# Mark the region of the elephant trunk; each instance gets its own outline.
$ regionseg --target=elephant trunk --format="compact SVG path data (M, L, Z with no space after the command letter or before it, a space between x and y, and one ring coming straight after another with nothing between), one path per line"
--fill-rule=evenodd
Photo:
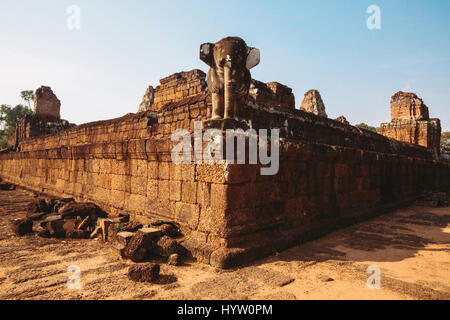
M224 69L224 119L230 119L234 118L234 110L235 94L233 91L231 75L231 67L229 66L225 66Z

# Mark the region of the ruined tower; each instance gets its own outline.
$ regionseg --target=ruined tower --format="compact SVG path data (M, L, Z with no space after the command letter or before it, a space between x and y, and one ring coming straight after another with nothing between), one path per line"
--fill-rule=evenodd
M399 91L391 99L391 122L381 124L377 131L381 135L401 141L425 147L431 151L436 159L439 155L440 151L440 147L441 128L439 119L429 119L429 110L422 100L416 94Z

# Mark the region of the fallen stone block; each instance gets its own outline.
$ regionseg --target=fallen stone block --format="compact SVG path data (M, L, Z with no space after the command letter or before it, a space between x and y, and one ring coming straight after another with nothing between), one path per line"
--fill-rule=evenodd
M45 238L49 238L51 237L50 233L48 229L43 229L45 230L42 230L38 232L38 236Z
M134 262L140 262L144 260L149 254L154 252L156 246L152 238L151 234L145 233L138 230L135 235L131 238L128 244L125 248L121 250L121 254L123 258L132 260Z
M50 203L50 206L53 212L58 212L59 209L65 205L72 202L75 202L74 198L62 198L60 199L52 199Z
M185 249L175 240L167 236L164 236L160 238L156 244L157 245L156 249L156 253L160 256L162 257L166 257L166 258L173 254L185 255Z
M44 218L44 220L39 224L44 228L46 228L48 223L54 221L63 220L62 216L60 215L49 215Z
M133 281L138 282L148 282L153 283L157 281L159 279L160 267L158 264L148 263L144 263L146 264L137 264L129 267L128 272L128 278Z
M88 239L90 235L90 232L86 230L82 230L76 229L75 230L71 230L66 232L66 238L79 239Z
M35 198L32 202L28 204L27 208L27 212L30 213L50 213L50 208L47 203L45 199Z
M161 232L162 235L164 235L168 236L172 238L176 238L180 236L181 234L177 227L176 228L173 224L169 224L165 223L157 227Z
M33 223L34 222L30 219L24 218L20 218L18 219L14 219L12 222L12 229L15 234L19 236L23 236L27 234L32 233Z
M33 221L38 221L44 219L48 214L49 213L41 212L39 213L29 213L27 214L27 218L31 219Z
M174 266L179 266L181 263L181 259L179 254L175 253L175 254L170 255L168 259L168 264Z
M47 223L47 229L49 230L50 234L52 237L61 238L74 234L76 229L76 220L72 219L70 220L58 220L52 221Z
M160 237L161 235L161 230L160 230L156 228L152 228L146 227L147 228L142 228L137 231L144 233L149 237L153 239L156 239Z
M59 208L58 213L64 218L70 217L75 218L79 216L84 219L85 217L90 216L94 218L103 216L103 214L98 206L92 203L86 203L70 202Z
M134 221L130 221L122 230L123 231L131 232L135 232L144 227L143 226L143 225L139 223Z
M111 246L116 249L119 250L121 250L125 248L129 243L132 238L135 234L136 233L126 232L118 232L112 240L111 242Z

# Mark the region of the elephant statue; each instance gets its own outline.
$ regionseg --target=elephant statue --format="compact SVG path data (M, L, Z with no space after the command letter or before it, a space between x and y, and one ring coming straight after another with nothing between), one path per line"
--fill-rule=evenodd
M237 119L239 106L244 104L248 96L251 80L250 69L258 65L260 61L260 51L256 48L248 47L244 40L238 37L227 37L214 44L210 43L202 44L200 48L200 59L210 66L207 78L208 90L211 95L212 101L212 119Z

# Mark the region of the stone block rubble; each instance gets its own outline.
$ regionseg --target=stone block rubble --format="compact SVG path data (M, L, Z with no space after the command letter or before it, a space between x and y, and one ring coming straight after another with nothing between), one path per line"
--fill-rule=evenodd
M130 215L126 213L120 213L117 217L107 218L107 214L93 203L77 202L72 198L55 198L36 194L34 200L27 207L27 217L11 220L11 228L15 235L24 236L34 233L38 236L47 238L96 239L108 245L125 260L130 260L135 263L129 268L128 275L131 280L141 282L156 282L159 277L159 264L155 262L165 261L168 265L177 266L182 265L184 260L192 258L190 252L179 243L184 239L175 223L154 219L147 226L130 220Z

